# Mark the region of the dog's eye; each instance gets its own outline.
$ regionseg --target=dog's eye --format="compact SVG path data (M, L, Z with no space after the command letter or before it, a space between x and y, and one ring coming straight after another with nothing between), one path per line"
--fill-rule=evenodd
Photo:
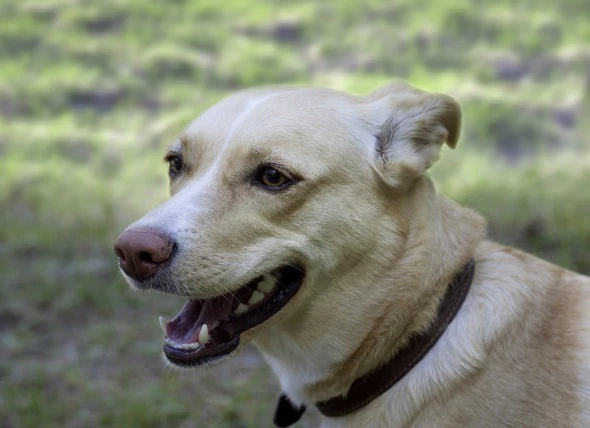
M180 174L183 168L183 161L181 156L179 155L171 155L166 157L166 159L169 163L169 176L174 177Z
M258 171L257 177L257 181L262 184L265 188L273 190L285 188L294 182L294 178L287 172L280 168L275 166L265 166Z

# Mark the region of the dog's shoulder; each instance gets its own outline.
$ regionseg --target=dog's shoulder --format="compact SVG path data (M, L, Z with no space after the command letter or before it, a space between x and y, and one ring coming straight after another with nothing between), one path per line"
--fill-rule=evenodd
M506 324L500 349L510 355L493 355L488 367L496 372L493 377L500 379L508 372L514 384L527 386L519 395L525 408L529 409L531 415L538 414L540 418L551 416L551 420L571 421L572 426L586 426L571 415L577 415L586 421L590 421L590 350L590 278L555 265L523 251L484 240L478 247L476 254L478 272L476 277L477 285L486 290L482 294L490 305L497 298L496 308L498 320L508 313L514 317ZM538 397L553 397L546 400Z

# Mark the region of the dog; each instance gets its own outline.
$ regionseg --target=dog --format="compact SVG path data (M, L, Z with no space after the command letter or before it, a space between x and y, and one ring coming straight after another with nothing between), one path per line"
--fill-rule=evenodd
M234 355L248 342L259 349L280 381L282 392L274 423L284 427L297 420L307 404L319 406L323 427L590 427L590 278L556 266L521 251L487 240L485 219L438 193L427 173L445 144L454 149L460 136L461 107L449 96L427 92L396 82L362 98L322 88L287 88L246 90L221 101L200 115L168 149L171 198L126 229L114 243L121 270L131 287L187 296L187 302L172 320L159 319L165 336L164 356L171 365L185 367L211 364Z

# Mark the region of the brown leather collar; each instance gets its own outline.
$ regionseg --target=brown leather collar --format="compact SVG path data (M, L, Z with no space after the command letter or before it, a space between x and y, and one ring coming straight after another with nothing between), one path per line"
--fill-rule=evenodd
M475 262L471 259L456 276L447 289L439 306L437 315L426 331L410 338L408 345L389 361L372 372L357 379L353 382L347 394L316 403L317 407L322 414L329 417L335 417L347 415L365 406L389 389L405 376L426 354L435 344L455 317L466 297L474 276ZM275 414L274 421L277 426L286 427L297 421L305 410L304 406L297 408L292 405L284 393L280 398Z
M462 304L466 296L472 282L474 274L475 262L471 259L464 268L455 278L448 287L439 306L437 315L426 331L411 338L407 346L388 362L374 371L355 380L345 396L338 396L325 401L317 402L316 406L323 415L331 417L343 416L353 412L363 407L385 392L406 375L426 354L434 345L454 318Z

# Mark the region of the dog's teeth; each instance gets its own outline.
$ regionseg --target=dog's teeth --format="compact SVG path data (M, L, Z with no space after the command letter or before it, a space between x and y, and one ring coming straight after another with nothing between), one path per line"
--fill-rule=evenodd
M172 340L168 338L165 338L165 342L169 345L175 348L180 349L185 349L187 350L192 349L196 349L200 346L200 342L188 343L179 343Z
M233 313L234 315L238 316L248 311L249 307L246 305L242 303L240 303Z
M164 335L167 336L167 332L166 325L167 323L164 317L160 316L159 319L159 323L163 332L164 332Z
M247 303L250 305L253 305L263 300L264 296L264 293L260 292L255 290L250 298Z
M200 331L198 339L198 342L202 344L206 344L209 340L210 338L208 330L207 324L203 324L203 325Z
M276 282L276 280L272 277L268 275L264 275L263 280L258 284L257 289L259 291L265 293L272 291Z

